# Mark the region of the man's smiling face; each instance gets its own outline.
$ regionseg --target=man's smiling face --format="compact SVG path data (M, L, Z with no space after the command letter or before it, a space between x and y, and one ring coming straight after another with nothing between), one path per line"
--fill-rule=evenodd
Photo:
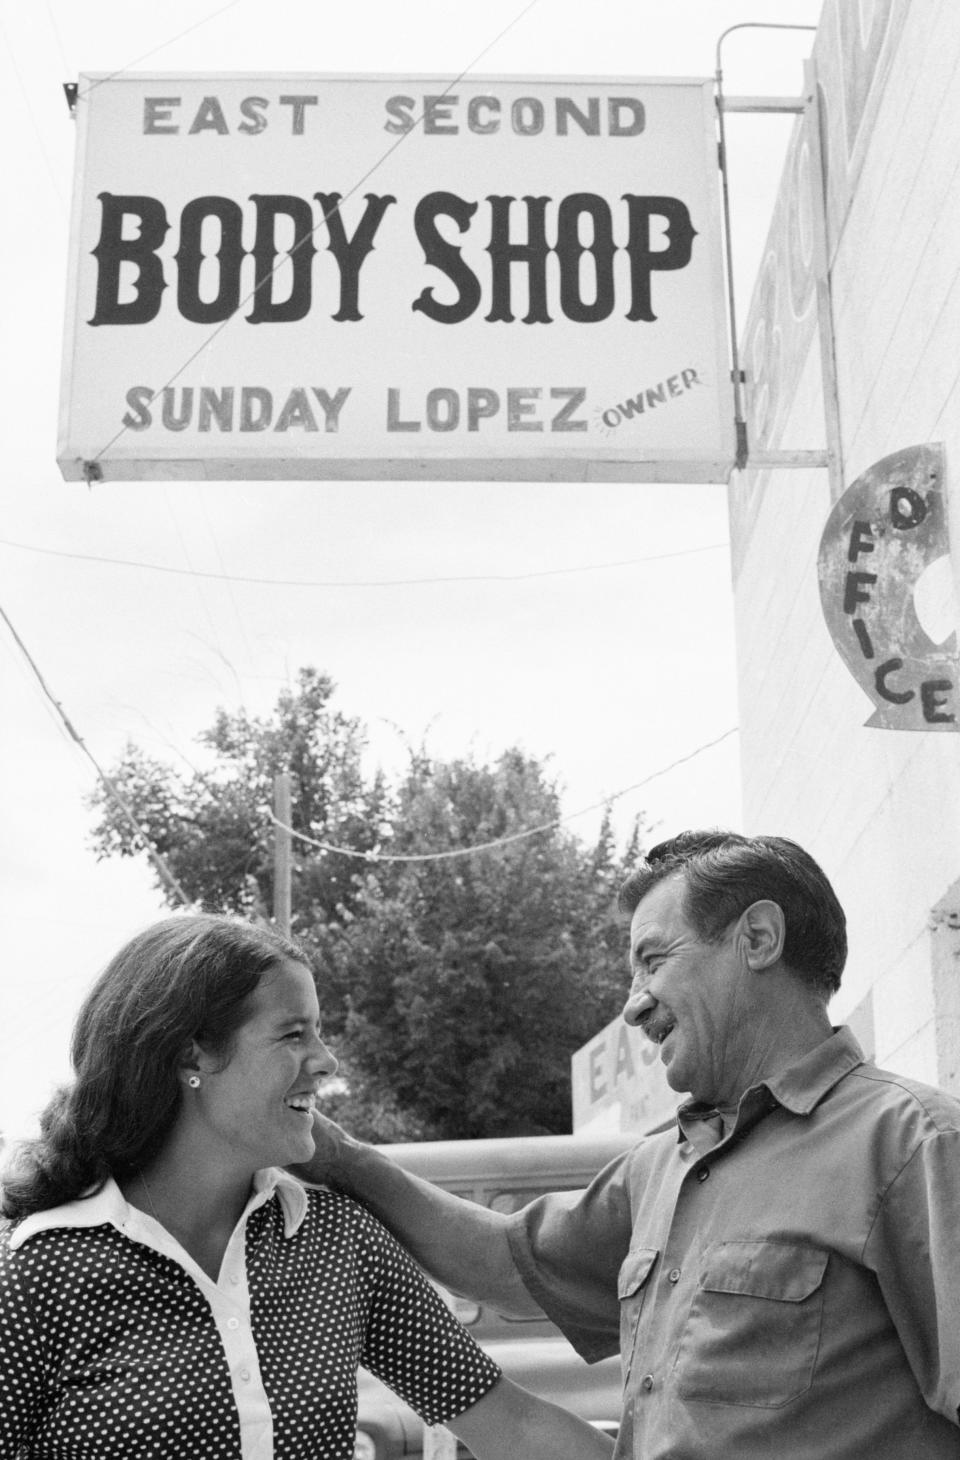
M705 941L688 922L684 909L685 876L681 870L654 884L637 906L632 917L630 952L632 987L622 1014L627 1023L639 1026L658 1045L669 1085L678 1092L689 1092L698 1100L710 1105L734 1104L742 1092L742 1073L752 1045L750 971L741 953L737 919L714 941Z

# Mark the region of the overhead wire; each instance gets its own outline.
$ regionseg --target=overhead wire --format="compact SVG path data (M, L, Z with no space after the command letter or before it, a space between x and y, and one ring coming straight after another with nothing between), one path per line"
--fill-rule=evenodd
M281 821L269 807L265 810L269 821L293 839L326 852L370 863L424 863L456 859L502 848L553 830L579 817L604 808L660 778L727 740L739 730L734 726L646 776L588 806L537 825L466 847L426 853L384 853L379 850L361 851L314 838ZM30 668L45 697L53 707L69 736L91 763L101 783L122 814L166 886L184 906L189 906L191 901L164 858L155 846L114 781L102 768L47 683L38 665L4 608L0 604L0 615Z
M50 548L0 537L0 545L43 555L107 565L113 565L175 575L262 586L333 589L344 588L359 589L422 586L434 584L523 581L635 566L723 549L730 545L726 541L613 561L570 565L563 567L504 573L453 574L387 579L286 579L212 571Z
M202 513L222 571L217 580L227 584L227 594L247 657L248 664L252 667L255 661L253 651L232 585L233 580L226 570L226 566L221 547L209 510L206 498L206 487L202 482L198 486L198 497Z
M133 59L122 67L106 76L99 78L81 92L78 92L78 99L87 95L101 85L125 73L134 66L151 57L183 37L195 31L240 3L240 0L229 0L226 4L205 16L163 42Z
M73 725L62 705L49 687L37 664L4 608L0 604L0 615L38 682L43 693L55 710L70 737L90 762L103 786L116 805L155 867L165 886L187 907L191 901L163 857L139 822L124 796L110 776L105 772Z
M37 144L52 186L57 197L61 210L65 207L65 201L34 110L30 92L24 80L17 61L15 49L5 26L0 19L0 31L8 51L10 63L22 95L25 109L36 137Z
M37 702L54 727L56 732L67 745L74 745L73 737L66 730L62 718L53 707L49 698L41 689L37 682L36 677L27 671L26 680ZM18 657L15 644L9 644L5 643L6 651L22 671L24 668L22 656Z
M278 819L272 809L267 808L267 816L277 829L285 832L295 840L316 847L323 851L370 863L425 863L464 857L500 848L553 830L580 816L605 808L625 796L644 787L723 742L738 731L739 726L733 726L714 738L645 777L589 806L530 828L466 847L434 852L402 854L383 853L378 850L364 851L343 847L312 837L295 829Z
M195 592L210 629L216 654L229 667L235 678L240 695L240 701L243 705L242 690L238 676L221 643L217 625L209 603L201 586L202 579L193 569L192 557L180 523L176 508L171 500L169 488L164 483L163 490L163 499L172 522L184 557L189 567L182 575L199 581L195 581Z
M64 74L69 74L72 68L68 59L60 31L49 0L44 0L44 6L47 17L64 70Z

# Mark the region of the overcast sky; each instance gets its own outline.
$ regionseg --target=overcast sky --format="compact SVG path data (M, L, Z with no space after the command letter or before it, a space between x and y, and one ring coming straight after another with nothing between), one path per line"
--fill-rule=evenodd
M576 814L654 775L649 785L616 800L620 831L643 809L664 835L690 824L740 825L736 682L724 486L494 483L63 483L54 460L75 135L60 85L85 71L422 73L666 77L711 77L719 33L743 20L783 21L780 0L594 0L487 1L483 6L387 0L204 3L178 0L153 8L100 0L0 0L0 120L6 205L0 241L4 295L2 516L0 520L0 603L94 758L109 768L128 739L177 764L197 763L196 736L220 706L264 715L301 665L313 664L334 676L339 707L367 722L373 760L397 768L407 743L423 741L438 754L489 757L514 744L551 761L573 829L592 835L598 816ZM0 623L3 688L0 859L5 954L0 993L0 1130L25 1130L55 1081L66 1077L69 1026L82 993L113 949L164 909L145 866L94 862L85 799L95 783L91 764L71 741L7 627ZM766 115L729 120L735 265L741 323L757 270L790 124ZM732 95L799 95L811 33L741 30L724 42L725 89ZM793 0L790 21L815 23L819 0ZM675 770L654 774L725 736Z

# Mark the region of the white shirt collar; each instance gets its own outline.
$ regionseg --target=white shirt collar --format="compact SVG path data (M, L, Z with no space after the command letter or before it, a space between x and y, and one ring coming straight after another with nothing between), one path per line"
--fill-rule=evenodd
M124 1232L131 1218L132 1210L113 1178L108 1178L103 1187L95 1193L49 1209L33 1213L20 1222L11 1233L10 1246L14 1251L39 1232L55 1229L74 1229L111 1225ZM281 1168L264 1168L254 1174L252 1194L240 1221L267 1201L276 1191L284 1216L284 1237L289 1238L299 1230L307 1211L307 1197L304 1185Z

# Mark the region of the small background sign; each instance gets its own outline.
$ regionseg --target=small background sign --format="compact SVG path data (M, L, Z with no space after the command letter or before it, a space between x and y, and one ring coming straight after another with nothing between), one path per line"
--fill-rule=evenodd
M933 564L947 561L948 542L944 503L944 453L941 444L909 447L880 460L854 481L834 506L821 538L818 567L822 609L839 654L876 707L865 725L877 728L918 731L958 731L960 673L955 631L939 644L934 642L921 624L916 602L918 584Z
M627 1131L647 1132L670 1121L685 1098L669 1086L658 1048L637 1029L618 1017L572 1055L573 1132L581 1134Z
M58 459L65 478L114 478L472 478L726 481L735 455L721 250L714 104L711 82L495 77L450 83L439 77L130 75L80 77L78 147Z

